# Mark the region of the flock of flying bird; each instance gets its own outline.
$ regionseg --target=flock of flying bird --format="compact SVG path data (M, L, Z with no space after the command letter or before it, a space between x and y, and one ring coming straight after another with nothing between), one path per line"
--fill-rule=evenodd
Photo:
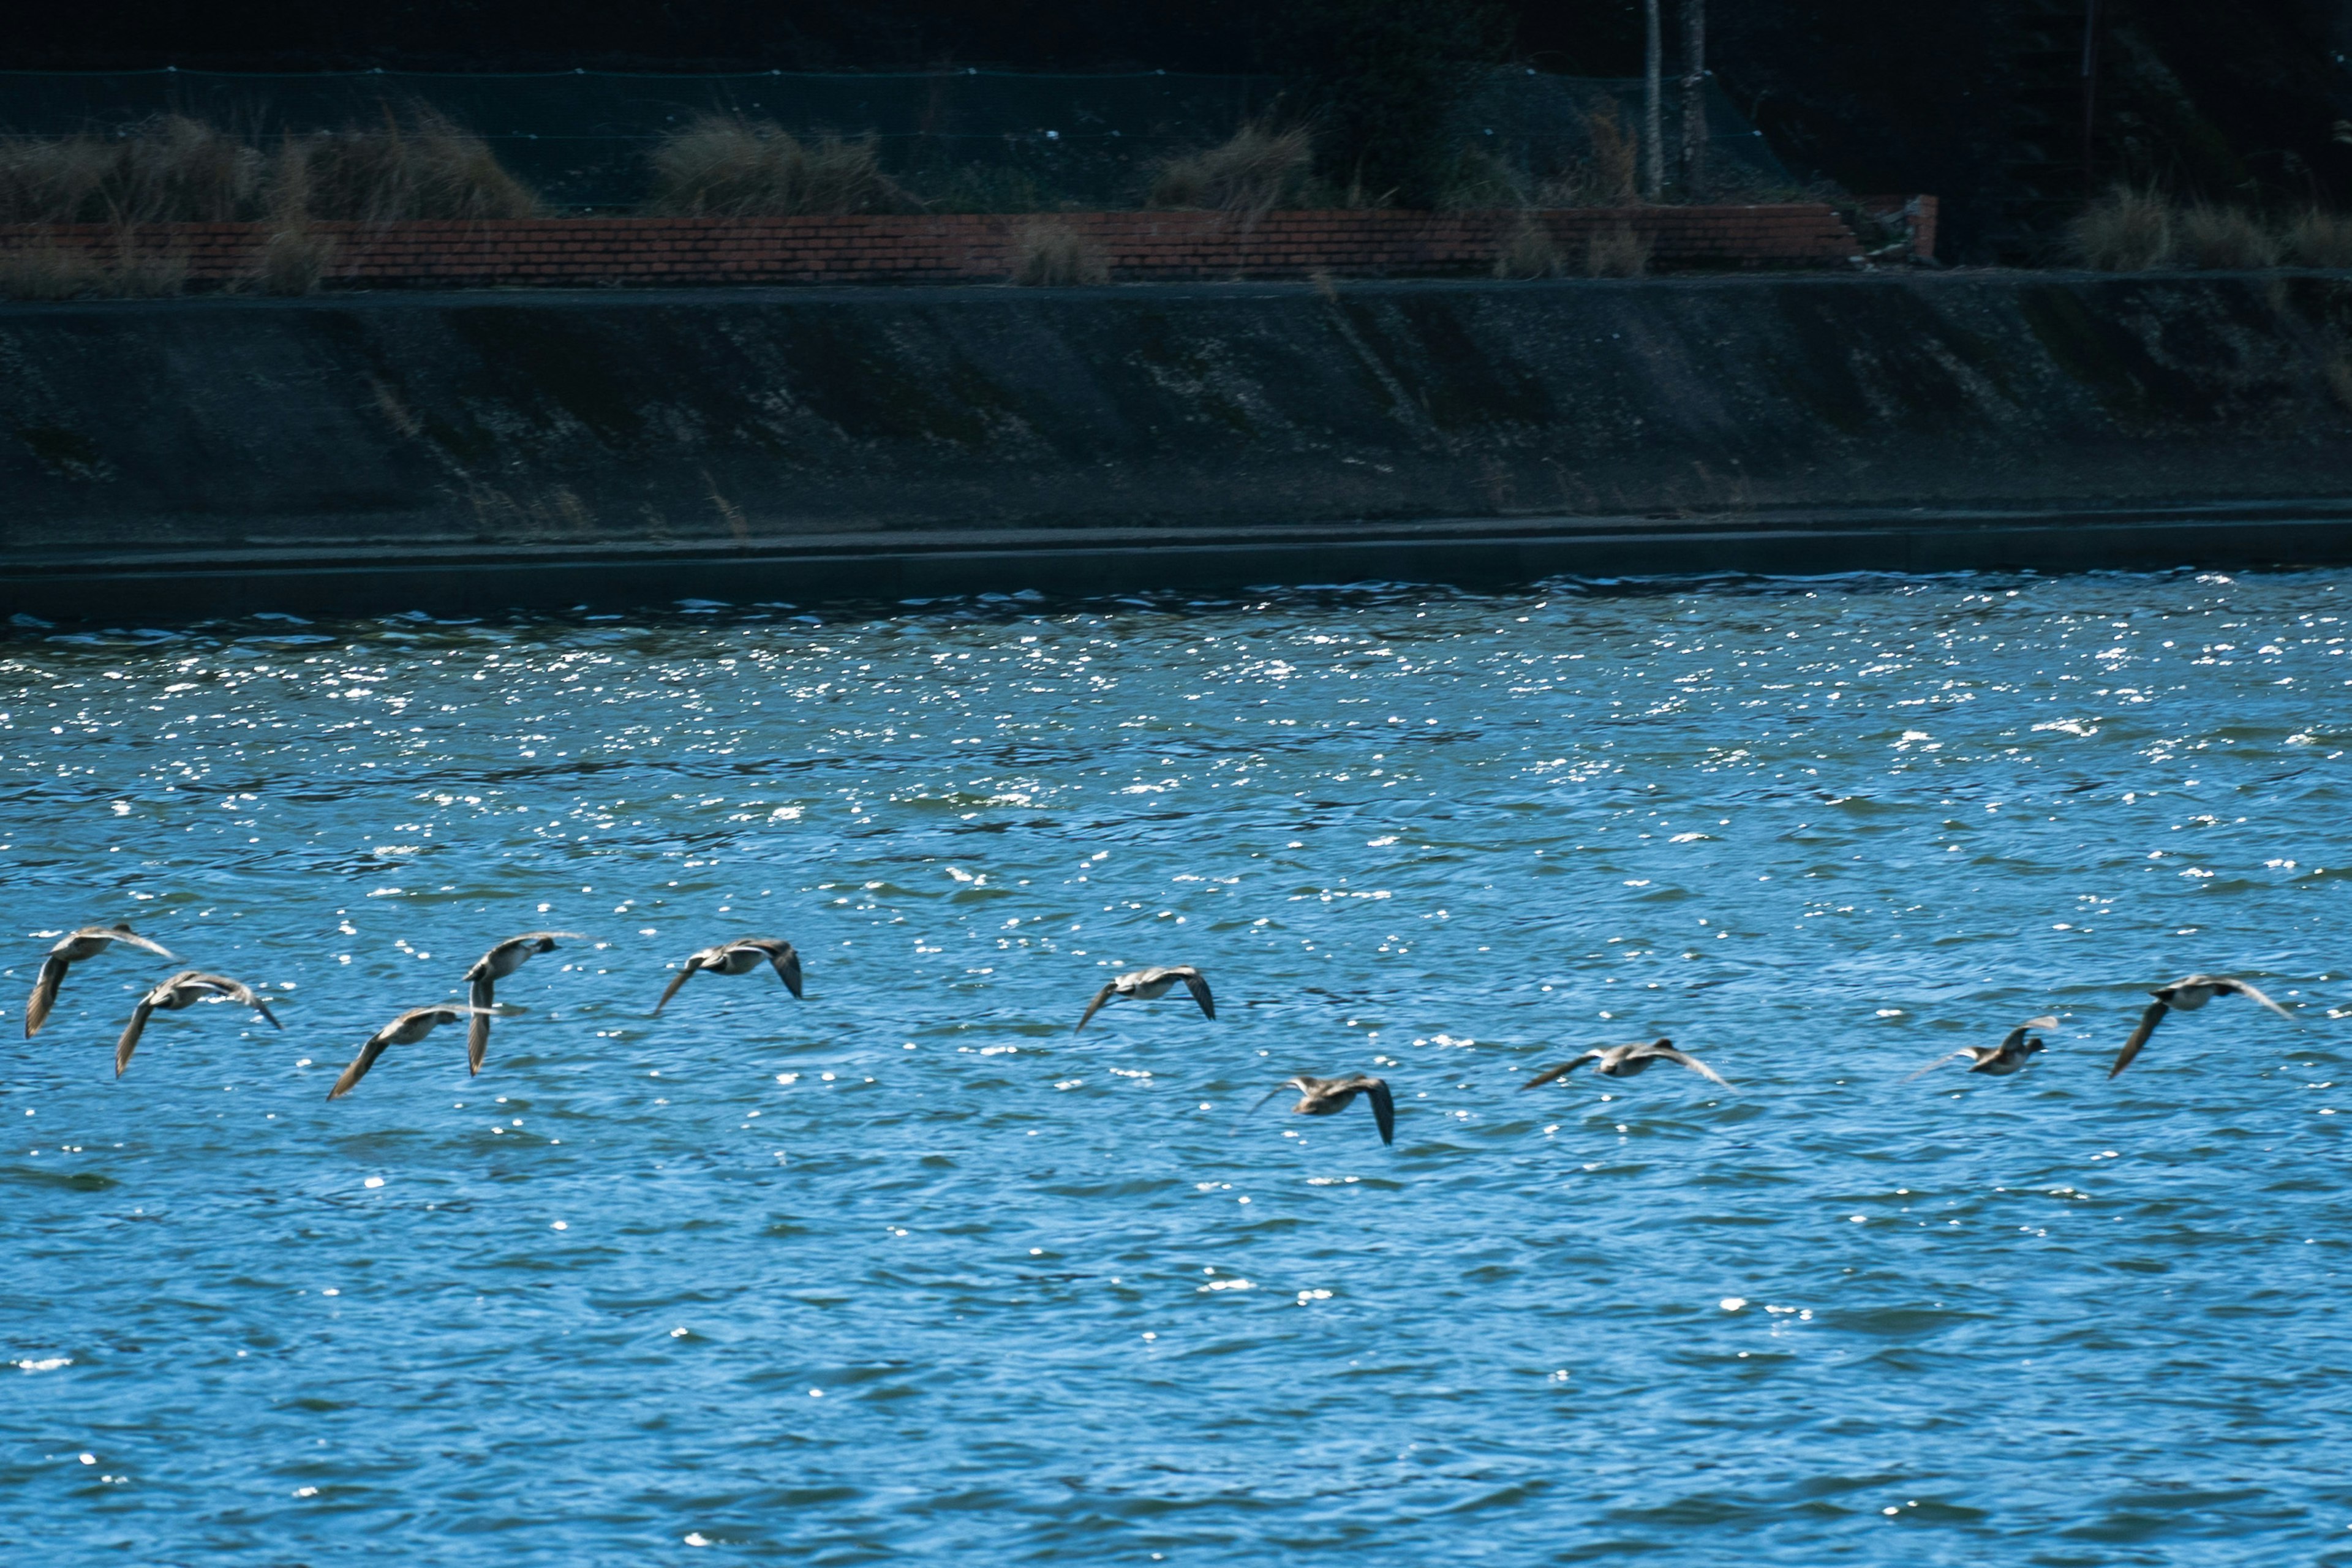
M407 1009L370 1037L328 1093L330 1100L349 1094L390 1047L416 1044L443 1024L467 1021L468 1073L478 1073L486 1061L492 1019L503 1015L495 999L495 984L514 974L530 958L556 949L559 939L586 940L574 931L531 931L498 942L465 973L467 1000ZM170 977L140 997L116 1047L115 1074L125 1071L153 1012L184 1010L199 1003L236 1003L282 1029L262 997L247 984L222 975L187 969ZM25 1014L25 1037L34 1037L50 1016L69 969L119 943L177 961L163 945L121 923L82 928L59 940L44 959ZM803 995L802 967L793 944L779 938L747 937L697 951L680 965L652 1011L657 1016L695 973L740 976L769 965L796 1000ZM2218 995L2242 995L2293 1023L2293 1016L2252 984L2233 977L2200 973L2158 988L2110 1070L2110 1079L2132 1063L2170 1011L2196 1011ZM1318 1116L1338 1114L1360 1096L1368 1100L1383 1143L1393 1141L1394 1100L1384 1079L1362 1073L1325 1079L1302 1073L1286 1079L1257 1102L1258 1106L1291 1089L1300 1093L1294 1113ZM1631 1079L1660 1060L1677 1064L1727 1089L1731 1087L1713 1068L1664 1039L1598 1047L1543 1070L1521 1086L1526 1090L1564 1079L1589 1061L1602 1077ZM1195 966L1152 966L1118 975L1097 991L1072 1032L1079 1031L1113 999L1157 1000L1181 984L1207 1018L1215 1019L1213 1000L1205 976ZM1962 1047L1911 1074L1915 1079L1961 1057L1970 1058L1972 1073L2014 1075L2045 1045L2032 1031L2057 1027L2056 1016L2043 1016L2019 1025L1997 1046Z

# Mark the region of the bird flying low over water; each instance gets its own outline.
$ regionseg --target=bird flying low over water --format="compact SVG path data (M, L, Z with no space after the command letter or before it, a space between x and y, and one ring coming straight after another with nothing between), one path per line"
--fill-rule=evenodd
M127 1067L152 1012L183 1010L201 1002L230 1002L253 1009L275 1027L283 1028L265 1002L251 987L227 977L190 970L172 976L141 998L118 1043L114 1068L119 1078Z
M510 938L494 946L468 969L464 977L468 985L468 1004L478 1011L469 1021L467 1044L469 1072L478 1074L486 1058L496 982L514 974L530 957L554 950L559 937L584 941L580 933L565 931L535 931Z
M780 939L748 937L698 951L688 957L669 983L653 1012L657 1016L690 976L702 972L732 976L751 973L763 963L771 963L787 989L799 1000L803 995L801 963L793 943Z
M445 1003L405 1011L365 1041L359 1054L341 1075L327 1098L338 1099L352 1091L389 1046L415 1044L442 1025L478 1013L482 1010L462 1004Z
M1119 975L1098 990L1072 1032L1081 1031L1099 1009L1115 998L1158 1000L1181 981L1187 988L1207 1019L1215 1020L1213 996L1204 976L1197 968L1189 965L1149 967Z
M1270 1091L1251 1108L1253 1111L1288 1089L1297 1089L1303 1096L1292 1109L1294 1113L1317 1116L1333 1115L1344 1110L1360 1094L1368 1098L1383 1144L1393 1142L1394 1108L1391 1092L1383 1079L1361 1074L1328 1079L1301 1074L1293 1077Z
M1595 1064L1595 1072L1616 1079L1638 1076L1657 1060L1673 1061L1727 1089L1732 1087L1706 1064L1674 1047L1671 1038L1662 1037L1651 1042L1638 1042L1592 1049L1570 1060L1545 1069L1520 1087L1528 1090L1567 1076L1588 1060Z
M24 1036L29 1039L38 1033L53 1007L69 966L101 953L110 944L121 942L173 960L175 956L159 943L133 932L127 923L108 927L94 926L79 929L58 942L44 958L25 1013Z
M2014 1074L2025 1066L2031 1055L2044 1051L2044 1042L2038 1037L2029 1037L2034 1029L2056 1029L2061 1020L2050 1015L2029 1020L2011 1030L1999 1046L1964 1047L1940 1057L1908 1076L1905 1081L1915 1079L1963 1055L1973 1059L1969 1072L2000 1076Z
M2294 1023L2293 1016L2253 986L2234 977L2195 974L2152 991L2155 1001L2144 1011L2141 1020L2126 1042L2110 1071L2110 1079L2120 1074L2138 1055L2169 1011L2196 1011L2218 994L2242 994Z

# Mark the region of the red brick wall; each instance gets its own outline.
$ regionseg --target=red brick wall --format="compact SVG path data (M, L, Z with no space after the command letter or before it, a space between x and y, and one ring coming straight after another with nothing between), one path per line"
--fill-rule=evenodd
M1272 213L1251 222L1219 214L1183 212L699 218L586 218L315 225L310 233L331 243L323 281L342 286L522 284L558 285L1004 280L1013 268L1026 226L1061 225L1079 235L1117 281L1482 273L1520 218L1511 212L1331 211ZM1578 271L1589 237L1626 226L1649 239L1655 267L1827 265L1858 256L1856 237L1827 205L1552 209L1532 215L1549 229L1569 271ZM133 237L136 252L184 265L191 287L241 286L256 277L272 229L267 224L154 225ZM116 256L117 236L104 226L0 227L0 256L54 247L105 261Z

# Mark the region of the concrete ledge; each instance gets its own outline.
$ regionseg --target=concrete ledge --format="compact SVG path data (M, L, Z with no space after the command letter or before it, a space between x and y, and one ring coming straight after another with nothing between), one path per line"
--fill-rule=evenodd
M281 551L189 557L117 553L13 562L5 586L6 608L51 620L152 621L271 611L312 615L656 607L684 599L815 605L1032 590L1056 596L1152 589L1218 591L1280 584L1395 581L1496 587L1551 578L1887 573L1916 575L1964 571L2286 566L2352 563L2352 498L2219 507L2041 513L1855 510L1769 518L1443 520L1330 530L1195 531L901 535L881 549L869 538L836 537L714 552L706 547L619 546L431 552L375 547L328 559Z

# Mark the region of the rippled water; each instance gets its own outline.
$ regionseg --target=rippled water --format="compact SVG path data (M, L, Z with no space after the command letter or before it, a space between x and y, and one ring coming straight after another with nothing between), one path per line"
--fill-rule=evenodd
M1575 588L1495 597L1375 588L1217 603L980 601L847 616L688 606L663 620L291 622L76 637L22 624L0 647L0 864L8 916L1 1173L12 1250L0 1283L0 1543L47 1561L303 1563L372 1549L412 1561L1532 1562L2046 1563L2352 1562L2342 1033L2352 575L2308 573ZM159 1016L119 1083L110 1048L136 992L175 966L122 951L78 967L40 1037L15 1038L37 956L61 930L123 917L194 963L269 986L282 1035L226 1006ZM486 1072L468 1081L459 1029L391 1052L349 1100L323 1096L362 1038L400 1009L446 997L489 942L536 926L588 933L507 982ZM2150 984L2200 968L2259 977L2303 1026L2229 999L2169 1022L2129 1074L2104 1077ZM705 942L755 932L800 944L809 994L796 1005L769 975L697 979L654 1021L666 967ZM1704 1053L1735 1089L1677 1070L1517 1089L1564 1050L1663 1033ZM1359 1106L1330 1121L1245 1108L1290 1071L1384 1073L1401 1105L1393 1148ZM1110 972L1187 961L1209 972L1219 1021L1176 995L1070 1026ZM2021 1077L1905 1074L2043 1010L2063 1021Z

